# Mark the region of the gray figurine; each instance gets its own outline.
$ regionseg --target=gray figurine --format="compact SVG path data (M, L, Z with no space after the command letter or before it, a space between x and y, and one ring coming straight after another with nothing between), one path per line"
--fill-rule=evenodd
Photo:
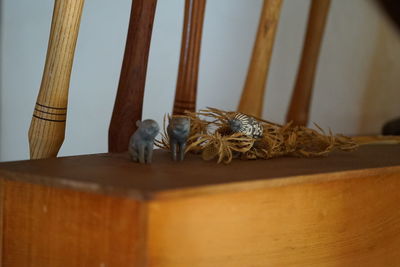
M186 145L186 143L190 133L190 119L186 117L173 117L169 120L169 124L167 128L167 132L169 137L170 146L172 154L173 161L183 161Z
M149 119L141 121L137 120L136 124L138 128L132 136L131 135L129 146L129 153L133 161L138 161L141 163L151 163L152 159L153 147L155 138L159 132L159 127L156 121Z

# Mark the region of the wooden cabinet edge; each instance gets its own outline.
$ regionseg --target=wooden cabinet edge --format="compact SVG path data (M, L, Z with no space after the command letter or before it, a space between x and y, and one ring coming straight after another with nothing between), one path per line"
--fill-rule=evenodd
M201 195L216 194L224 192L233 192L251 190L259 188L263 188L289 186L304 183L320 183L343 179L354 179L366 177L373 175L382 175L396 173L400 174L400 166L383 167L353 170L340 171L336 171L324 173L301 175L278 177L274 178L226 183L188 187L173 189L168 189L157 191L145 191L133 188L129 189L112 186L106 186L91 182L75 181L67 179L57 179L50 177L20 173L0 169L0 180L23 182L60 189L73 190L80 192L98 194L107 196L124 197L139 201L148 201L170 199L182 197L188 197Z
M109 186L103 186L97 183L93 182L74 181L67 178L62 178L50 176L46 176L33 174L21 173L0 169L0 180L3 179L7 181L11 181L27 183L36 185L47 186L52 188L69 190L73 190L79 192L85 193L89 193L101 195L119 197L126 197L137 201L141 201L145 200L144 194L139 190L133 188L129 190L123 189L117 187Z
M150 231L149 224L154 208L169 202L169 200L173 201L188 198L191 199L196 198L213 200L214 196L221 197L226 196L228 200L233 196L243 193L248 194L252 192L263 192L268 193L270 188L272 190L282 187L301 186L305 185L329 183L344 184L348 182L353 184L362 183L362 179L366 178L367 181L371 181L371 178L376 179L388 177L391 178L400 176L400 166L394 166L390 167L376 168L318 174L279 178L246 182L241 182L192 188L187 188L158 192L146 195L144 200L130 199L139 204L139 219L136 225L141 231L135 251L140 251L140 257L138 258L139 266L151 266L152 249L153 244L149 242L148 236ZM3 215L4 209L5 186L24 182L5 178L0 175L0 219L1 242L0 246L4 244L4 219ZM89 192L76 192L76 194L91 195L95 194L99 197L126 198L131 198L119 195L109 196L99 196L98 192ZM64 190L71 191L71 188L67 189L46 185L36 185L32 187L52 187L52 189L62 193ZM0 257L4 250L4 247L0 249Z
M146 258L145 250L147 215L145 202L120 196L101 195L96 193L75 191L70 189L60 188L8 180L0 178L2 197L1 221L2 241L2 266L26 266L22 263L30 262L35 266L64 266L59 263L64 263L68 266L92 266L92 263L109 266L121 266L121 261L126 266L145 266ZM71 247L66 252L62 247ZM51 253L52 257L46 257L47 253Z
M370 168L366 169L332 172L315 174L292 176L280 177L263 180L255 180L251 181L226 183L217 185L203 186L170 190L166 190L158 192L154 192L144 195L144 198L149 201L159 201L171 199L190 197L205 195L252 190L257 189L283 187L300 184L319 183L323 183L337 180L354 179L360 179L372 176L398 174L400 178L400 166L388 166L390 167Z
M227 266L231 267L252 265L259 266L399 266L400 262L400 213L398 207L400 182L399 178L399 167L356 172L352 171L333 179L308 181L280 187L268 187L234 191L222 191L218 194L185 196L181 195L177 198L165 198L151 201L148 205L148 232L147 249L149 266Z
M3 214L5 198L4 200L4 179L0 177L0 266L4 266L3 261L3 245L4 239L3 230L4 214Z

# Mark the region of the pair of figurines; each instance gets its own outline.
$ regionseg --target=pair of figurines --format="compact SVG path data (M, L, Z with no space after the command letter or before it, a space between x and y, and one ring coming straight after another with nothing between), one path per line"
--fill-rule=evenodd
M143 163L151 163L155 138L158 134L160 130L158 123L150 119L136 122L137 129L130 139L129 146L129 153L133 161ZM190 119L187 117L173 117L169 119L169 124L167 128L167 133L169 137L170 148L173 161L183 161L186 147L186 143L190 133Z

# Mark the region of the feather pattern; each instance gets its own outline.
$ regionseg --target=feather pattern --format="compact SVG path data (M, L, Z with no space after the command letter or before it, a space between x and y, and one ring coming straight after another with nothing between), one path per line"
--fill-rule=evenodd
M232 119L230 124L233 131L242 133L249 137L260 138L263 136L263 127L261 123L252 117L246 115L241 113L237 113Z

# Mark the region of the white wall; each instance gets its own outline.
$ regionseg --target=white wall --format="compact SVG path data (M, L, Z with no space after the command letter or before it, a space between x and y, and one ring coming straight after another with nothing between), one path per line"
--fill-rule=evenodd
M400 115L400 92L399 88L400 62L400 37L377 9L371 0L333 0L319 63L310 120L344 134L367 134L378 133L383 122ZM86 0L75 56L70 87L68 116L66 138L59 155L70 155L103 152L107 151L107 133L118 81L125 42L131 0ZM27 133L43 70L54 0L2 0L1 12L0 161L28 158ZM198 90L198 107L212 106L232 110L236 108L243 84L258 22L261 0L208 0L204 27ZM159 0L157 8L150 53L144 104L144 117L157 119L161 124L164 113L171 111L178 66L184 0ZM264 118L283 123L293 85L301 50L309 4L309 0L286 0L284 3L270 70L265 101Z

